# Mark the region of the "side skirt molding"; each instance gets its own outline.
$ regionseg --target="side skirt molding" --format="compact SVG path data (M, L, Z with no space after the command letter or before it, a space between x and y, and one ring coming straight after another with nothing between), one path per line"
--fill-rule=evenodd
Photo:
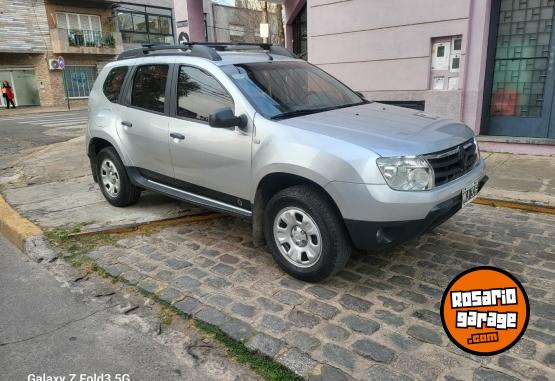
M136 167L126 167L127 172L132 182L139 187L161 193L176 199L192 203L193 204L206 207L224 213L252 219L252 212L248 210L217 200L204 196L180 189L176 187L168 185L152 180L145 178Z

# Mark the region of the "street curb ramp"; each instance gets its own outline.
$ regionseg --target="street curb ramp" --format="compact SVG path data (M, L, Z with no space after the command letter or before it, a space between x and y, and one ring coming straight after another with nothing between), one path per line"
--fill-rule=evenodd
M6 237L9 241L26 254L39 263L44 260L50 261L58 257L58 253L50 246L47 238L39 227L21 215L8 204L4 198L0 194L0 233Z

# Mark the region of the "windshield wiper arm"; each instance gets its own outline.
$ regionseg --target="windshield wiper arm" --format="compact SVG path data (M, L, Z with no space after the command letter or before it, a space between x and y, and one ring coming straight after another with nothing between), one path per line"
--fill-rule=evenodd
M367 104L373 102L366 100L357 103L335 106L322 108L312 109L303 109L286 112L272 116L270 119L275 120L283 119L287 118L300 116L327 111L338 109L345 108L362 105Z
M307 115L320 112L328 111L333 109L336 107L325 107L327 108L309 109L303 109L286 112L272 116L270 119L275 120L283 119L291 117L295 117L300 116Z

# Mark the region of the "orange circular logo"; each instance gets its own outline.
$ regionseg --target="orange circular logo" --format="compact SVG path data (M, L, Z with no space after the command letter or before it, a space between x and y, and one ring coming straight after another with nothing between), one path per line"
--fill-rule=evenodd
M443 326L450 340L464 351L477 355L493 355L506 351L519 341L524 333L528 324L530 312L528 297L521 283L511 274L504 270L494 267L484 266L470 269L461 273L452 281L444 292L441 304L441 317Z

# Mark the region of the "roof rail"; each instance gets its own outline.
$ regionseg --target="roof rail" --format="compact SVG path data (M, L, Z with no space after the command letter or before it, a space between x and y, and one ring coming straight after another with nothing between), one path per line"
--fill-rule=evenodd
M206 58L212 61L220 61L221 57L217 51L235 51L258 50L262 50L268 53L296 58L291 52L285 48L267 43L204 43L192 42L178 45L169 45L143 44L141 48L131 49L123 52L118 56L117 60L136 58L153 55L165 55L182 54L194 57ZM179 50L180 52L169 53L168 50Z

